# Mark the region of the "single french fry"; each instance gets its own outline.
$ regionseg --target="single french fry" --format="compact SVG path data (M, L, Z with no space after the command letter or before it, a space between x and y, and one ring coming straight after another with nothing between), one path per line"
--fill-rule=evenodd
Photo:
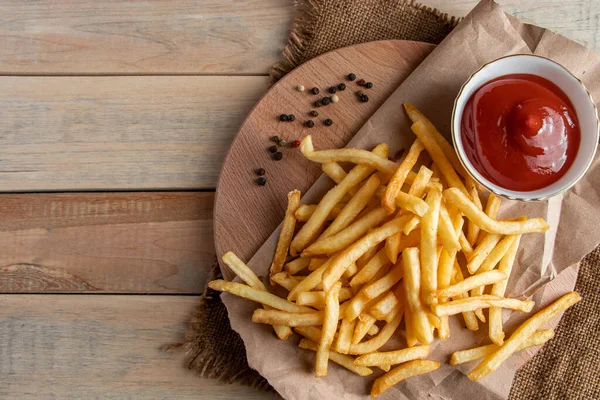
M322 333L320 328L316 326L296 326L298 327L294 327L294 331L316 344L320 341Z
M294 260L289 262L284 265L284 271L285 271L292 275L295 275L308 267L311 261L311 258L297 258Z
M297 221L304 222L308 221L313 214L316 209L318 205L314 204L308 205L300 205L296 211L295 216ZM334 220L339 214L343 208L347 203L338 203L331 209L325 220L328 221Z
M354 355L371 353L378 350L380 348L389 340L399 326L403 316L403 312L399 312L393 320L385 325L379 332L376 336L366 341L359 343L350 345L349 354L356 354Z
M482 211L477 208L468 197L459 190L455 188L449 188L443 192L444 199L458 208L469 220L473 221L482 229L489 233L504 235L513 235L529 233L542 233L548 230L549 226L546 221L541 218L534 218L523 221L498 221L489 217Z
M343 249L355 242L365 235L371 229L377 226L387 218L387 214L383 208L378 207L354 222L344 229L337 233L324 239L319 240L306 248L301 256L309 256L325 254L329 254Z
M402 209L421 217L427 212L428 208L427 203L420 198L412 194L403 192L398 192L396 199L396 206Z
M449 362L452 365L457 365L476 360L489 356L499 349L501 345L491 344L470 349L453 352ZM551 328L547 330L537 331L521 344L516 351L520 351L530 347L533 347L542 345L554 337L554 332ZM355 365L365 365L363 364L357 364L355 359Z
M488 234L485 238L474 250L468 262L467 267L470 274L475 274L501 239L501 235L497 234Z
M469 221L467 228L467 238L469 242L472 246L475 246L478 236L480 232L480 227L473 221ZM469 189L470 196L473 203L477 208L480 212L483 208L476 185L472 185Z
M463 183L450 163L433 135L435 134L429 127L429 126L421 121L416 121L411 127L412 131L423 144L430 156L440 169L442 174L448 185L460 191L466 195L469 195Z
M421 296L425 304L432 304L434 300L431 295L437 288L438 259L437 256L437 236L440 206L442 197L441 190L436 187L430 190L426 198L429 208L426 214L421 221L421 245L420 254L421 276Z
M466 326L468 330L475 331L479 330L479 325L478 320L473 311L466 311L461 313L462 315ZM456 284L463 281L464 279L462 272L459 265L455 259L455 264L454 271L455 269L455 274L451 282L452 284ZM468 294L464 294L453 298L453 300L457 300L464 299L468 298Z
M414 347L418 342L416 335L414 323L414 317L410 311L410 307L408 302L406 302L405 307L405 329L407 345L409 347Z
M287 290L290 291L298 284L300 283L300 280L296 277L287 272L283 271L274 275L272 278L274 282L283 287Z
M497 215L499 211L501 204L501 199L492 193L490 193L486 204L485 211L484 211L487 216L493 219L497 219ZM485 231L480 233L477 239L476 244L477 245L484 239L487 234Z
M351 223L357 216L367 205L370 199L372 198L375 191L379 186L380 182L376 175L371 175L347 204L331 224L320 236L318 240L321 240L331 236L339 232L350 225Z
M332 208L341 200L350 189L356 186L375 170L368 165L356 165L346 176L343 181L325 194L310 218L302 227L293 239L290 245L290 253L293 255L298 254L303 250L316 238ZM378 145L372 152L364 151L374 157L387 160L387 145ZM303 144L307 138L310 142L310 136L307 136L302 142Z
M315 311L308 313L292 313L283 311L273 310L256 309L253 314L252 318L252 322L274 325L282 325L291 327L308 326L318 326L323 324L324 316L324 311Z
M266 287L248 266L232 252L227 252L222 258L223 262L243 281L251 287L258 290L266 291ZM278 338L282 340L287 340L292 333L290 328L286 326L274 325L273 328ZM271 307L265 306L267 310Z
M301 306L281 298L273 294L263 290L254 288L237 282L230 282L223 280L212 280L208 285L211 289L224 292L269 306L278 310L290 312L301 313L314 312L314 310L308 307Z
M355 366L354 363L354 358L349 356L332 351L329 351L328 358L333 362L355 373L360 376L366 376L371 375L373 371L367 367ZM298 345L301 348L313 351L318 351L318 344L314 342L307 339L302 339Z
M369 336L374 336L378 334L380 330L378 326L376 325L372 325L367 332Z
M351 287L357 287L366 283L370 281L377 273L380 269L386 265L389 265L390 262L384 249L378 251L376 255L372 257L366 265L351 279L350 284Z
M330 347L333 342L339 319L339 294L341 287L341 283L338 282L332 286L330 290L326 292L325 299L325 306L323 327L321 328L322 333L318 349L316 353L315 374L317 376L327 376L328 363Z
M407 176L418 160L420 154L424 149L423 145L418 139L413 142L410 148L407 155L401 163L397 170L396 170L387 186L385 193L382 199L382 205L388 214L392 214L396 209L396 199L401 191L401 189L405 182Z
M478 273L467 278L461 282L443 289L438 289L433 295L434 297L439 298L455 297L467 292L470 290L499 282L506 279L507 277L502 271L495 270Z
M352 336L356 326L357 320L350 321L346 318L342 320L335 344L334 348L337 353L343 354L347 354L350 348Z
M375 380L371 390L371 397L377 397L387 390L401 381L417 375L428 373L439 368L440 364L439 362L424 360L414 360L402 364L396 367Z
M401 244L402 233L396 233L386 239L384 248L387 258L392 261L393 264L395 264L398 258L399 253L400 253L399 249Z
M360 342L369 331L372 327L376 327L375 323L377 322L376 318L366 313L362 313L356 321L356 324L352 339L352 344L356 344Z
M321 307L325 306L325 291L312 291L310 292L305 292L299 293L296 299L296 304L301 305L312 307ZM352 291L348 288L341 288L339 295L339 301L343 302L353 297Z
M327 263L328 258L321 257L314 257L312 258L311 259L308 268L311 271L313 271L317 269L322 266L326 261Z
M408 236L415 229L420 225L421 220L422 219L417 216L412 216L411 218L406 224L403 229L403 233Z
M408 115L412 122L422 121L429 125L429 128L444 154L455 170L464 178L471 178L462 165L453 147L435 127L421 112L409 103L404 103L404 107Z
M454 226L447 209L443 201L440 205L439 214L439 237L444 248L449 251L457 251L461 248L458 237L458 233L455 231Z
M386 352L376 352L359 356L354 360L354 364L358 366L370 366L393 365L401 364L409 361L426 358L430 350L430 346L426 345L422 345L409 348Z
M431 306L434 314L438 316L449 315L453 315L467 311L474 311L478 309L488 308L493 306L510 309L523 312L530 312L533 308L535 304L533 301L527 300L521 300L510 298L504 298L488 295L482 295L475 297L471 297L459 300L455 300L441 304L434 304Z
M403 305L395 296L394 292L389 291L383 298L372 307L367 310L367 312L379 320L385 320L386 316L395 308Z
M350 264L354 262L370 248L377 245L393 234L401 231L409 216L401 216L379 227L372 230L335 257L323 274L323 279L322 281L325 291L329 290L341 277Z
M344 273L343 277L347 279L351 279L358 271L358 268L357 263L359 262L354 262L356 263L351 263Z
M294 190L288 194L288 203L283 222L282 227L273 260L270 267L269 276L271 277L275 274L281 272L283 269L288 252L289 246L293 237L296 224L295 212L296 212L300 204L300 193L298 190ZM271 282L273 284L272 277Z
M501 346L504 342L504 335L502 323L502 309L497 307L491 307L489 310L489 338L496 344ZM509 277L517 254L521 236L518 235L513 237L514 238L509 249L504 255L500 261L498 270ZM500 296L504 296L508 280L508 278L506 280L498 282L492 286L490 295Z
M361 271L367 263L380 251L379 246L373 246L364 253L356 262L357 268Z
M472 381L478 381L495 370L510 356L545 323L581 300L581 296L576 292L570 292L540 311L520 325L510 337L500 348L490 355L484 358L482 362L467 375Z
M417 340L423 344L430 344L433 340L433 334L422 303L420 295L421 291L421 268L419 262L419 250L416 248L408 248L403 251L402 255L404 275L404 284L407 302L409 306L413 327Z

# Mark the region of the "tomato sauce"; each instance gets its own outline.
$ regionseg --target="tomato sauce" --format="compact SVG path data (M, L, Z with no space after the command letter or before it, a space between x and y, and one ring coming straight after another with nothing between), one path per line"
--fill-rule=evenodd
M549 186L565 174L575 159L580 143L580 129L576 113L571 102L564 92L553 83L543 78L528 74L514 74L500 77L485 84L474 93L466 104L461 121L461 133L463 143L467 156L473 165L486 179L508 190L523 191L532 191Z

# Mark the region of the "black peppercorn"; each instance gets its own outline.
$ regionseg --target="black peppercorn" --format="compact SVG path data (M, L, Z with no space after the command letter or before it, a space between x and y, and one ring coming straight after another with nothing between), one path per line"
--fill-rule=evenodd
M314 117L316 117L320 114L315 110L311 110L309 114Z
M265 175L265 171L266 172L264 168L259 168L256 170L256 174L260 176L261 176Z
M281 139L277 136L273 136L269 139L274 142L277 142Z
M338 90L343 91L346 89L346 85L344 83L340 83L338 86Z
M262 186L266 185L267 180L266 179L266 178L262 176L258 178L257 177L256 183L257 181L258 185Z
M336 93L337 89L335 86L332 86L328 88L328 92L331 94L332 94Z
M364 86L366 82L364 79L361 79L357 81L357 85L362 86Z
M287 122L288 120L288 115L284 114L282 114L279 116L279 120L283 122Z
M321 101L321 102L323 105L327 105L331 103L331 98L329 97L324 97Z
M324 119L324 124L327 126L331 126L333 123L332 119L326 119L325 121Z
M312 120L308 120L305 122L305 126L309 128L315 127L314 126L314 122Z
M318 108L322 106L322 105L321 101L316 101L314 104L315 107Z
M293 114L289 114L288 117L288 121L292 122L295 121L295 115Z
M277 160L278 161L282 159L283 155L281 152L276 152L273 156L274 160Z
M371 89L373 87L373 83L371 82L367 82L366 81L365 86L367 89Z
M369 97L365 94L361 95L363 96L359 96L361 97L359 98L361 102L367 102L369 101Z
M314 87L311 89L311 93L315 95L319 94L320 91L319 90L317 87Z
M347 75L347 79L351 81L354 81L356 79L356 75L354 73L350 73Z
M277 146L270 146L268 149L269 152L272 153L278 152L277 151Z

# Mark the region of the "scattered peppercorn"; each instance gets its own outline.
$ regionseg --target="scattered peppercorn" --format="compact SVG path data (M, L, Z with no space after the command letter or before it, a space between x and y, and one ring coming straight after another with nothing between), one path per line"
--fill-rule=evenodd
M315 110L311 110L309 114L314 117L316 117L320 114Z
M338 90L343 91L346 89L346 85L344 83L340 83L338 86Z
M325 121L324 119L324 124L327 126L331 126L333 123L332 119L326 119Z
M313 87L311 90L312 94L316 95L319 94L320 91L319 90L317 87Z
M281 152L276 152L273 156L274 160L278 161L282 159L283 155Z
M284 114L282 114L279 116L279 120L283 122L287 122L288 120L288 115Z
M321 101L315 101L314 106L317 108L321 107L322 105Z
M365 94L361 95L363 96L359 96L361 97L359 98L361 102L367 102L369 101L369 97Z
M261 176L265 175L265 171L266 172L264 168L259 168L256 170L256 174L260 176Z
M364 95L365 93L361 90L360 90L356 92L357 96L359 97Z
M332 94L336 93L337 89L335 86L332 86L328 88L328 92L331 94Z
M323 97L323 100L322 98L321 102L323 105L327 105L330 104L331 100L331 98L329 97Z
M277 146L270 146L268 149L269 152L272 153L278 152L277 151Z
M301 141L297 139L292 142L292 147L297 148L299 147L301 142L299 142Z
M278 143L280 147L285 147L287 145L287 141L283 139L280 139L280 141Z
M364 79L361 79L357 81L357 85L362 86L364 86L366 82Z
M373 83L371 82L367 82L366 81L365 86L367 89L371 89L373 87Z
M298 85L296 88L298 91L303 92L305 89L306 88L302 85Z
M309 128L315 127L314 126L314 121L310 120L308 120L305 122L305 126Z
M334 94L335 95L331 96L331 101L334 103L338 103L339 99L339 97L338 96Z
M347 75L347 79L351 81L354 81L356 79L356 75L354 73L350 73Z
M266 185L267 181L265 177L261 176L262 177L257 178L256 183L257 181L258 185L262 186Z
M277 142L281 139L277 136L273 136L269 139L274 142Z
M295 121L295 115L293 114L289 114L288 117L288 121L292 122Z

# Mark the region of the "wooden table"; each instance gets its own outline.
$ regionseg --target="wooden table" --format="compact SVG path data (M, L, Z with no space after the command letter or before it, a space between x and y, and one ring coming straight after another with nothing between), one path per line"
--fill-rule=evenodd
M268 87L267 70L280 56L294 12L290 0L206 0L146 1L82 0L75 2L2 0L0 4L0 148L0 345L0 399L110 398L114 399L269 398L253 389L201 379L186 369L183 354L161 352L162 344L182 341L189 315L198 301L214 254L212 220L214 189L223 156L241 121ZM507 0L501 2L508 12L559 32L600 52L600 0ZM428 4L454 15L465 15L477 1L426 0Z

